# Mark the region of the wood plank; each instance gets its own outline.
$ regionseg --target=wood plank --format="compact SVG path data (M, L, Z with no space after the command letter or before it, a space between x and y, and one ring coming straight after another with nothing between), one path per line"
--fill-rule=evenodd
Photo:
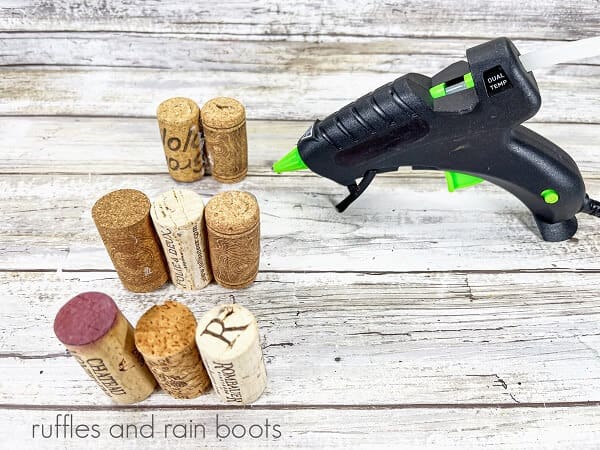
M200 445L215 446L264 448L282 445L288 448L361 447L367 440L370 448L388 448L392 442L396 447L467 449L487 447L492 448L596 448L600 435L600 407L571 408L550 407L546 408L494 409L456 409L449 408L366 410L247 410L201 410L196 409L144 411L98 411L94 409L71 411L59 409L33 411L20 409L0 410L0 431L8 448L29 447L34 448L89 448L90 444L104 448L117 446L124 449L144 447L162 449L168 442L168 448L196 448ZM97 439L39 438L32 438L32 424L44 424L47 433L48 425L56 422L57 414L73 413L74 424L97 424L101 437ZM271 424L269 437L252 438L248 437L219 439L216 434L217 414L220 423L233 427L236 423L248 428L255 424L262 425L263 433L266 419ZM138 426L151 423L154 414L155 434L153 438L137 438L122 439L110 437L110 427L115 424L134 424ZM178 438L165 434L165 424L190 424L190 420L195 424L202 424L205 430L198 428L198 439ZM281 437L275 438L273 424L278 424ZM258 436L259 429L255 427L252 431ZM221 437L227 432L221 427ZM241 427L235 430L241 436ZM166 431L172 432L173 426Z
M10 33L0 33L1 44L0 65L47 65L157 68L208 71L256 72L264 73L285 72L295 75L300 73L361 72L389 73L391 77L414 71L431 74L464 57L466 49L483 43L486 39L474 39L457 36L453 38L394 38L315 36L291 36L287 37L264 35L250 36L174 33L176 34L103 32L95 33ZM522 53L565 43L557 35L555 40L512 40ZM573 65L600 65L600 56L573 62Z
M118 119L112 118L28 117L2 117L0 121L0 133L3 137L5 147L13 149L0 160L0 173L166 173L166 165L156 118L143 119L129 118ZM282 121L248 121L249 163L249 174L270 174L273 162L291 149L310 124L310 122ZM600 133L594 133L600 126L582 125L577 128L582 133L572 133L573 138L568 138L573 147L586 147L586 139L592 148L596 138L600 147ZM557 129L566 131L565 125L559 125ZM310 176L310 171L300 175ZM555 129L551 126L543 129Z
M90 173L94 174L111 173L167 173L156 120L152 118L128 118L12 117L0 118L0 133L3 137L5 148L10 149L0 161L0 173ZM248 132L250 155L249 174L254 175L272 174L271 165L294 145L311 123L298 121L248 121ZM600 124L554 124L530 123L529 127L564 148L577 162L586 179L598 177L600 170L600 158L597 150L600 146ZM424 171L415 172L402 170L384 176L405 177L431 177L439 179L440 173ZM292 174L296 176L312 176L310 171Z
M223 95L236 97L246 105L249 119L279 119L310 120L328 115L356 98L409 71L423 72L432 74L443 67L417 67L407 59L404 67L395 66L392 73L373 71L366 66L350 72L341 65L338 71L318 73L309 71L298 73L294 71L264 72L239 72L227 70L178 70L143 68L23 67L5 67L0 73L0 93L4 101L0 104L0 115L27 115L154 116L157 105L166 98L179 95L190 97L201 103L214 96ZM542 69L536 74L544 101L541 111L533 118L537 122L596 122L600 108L600 85L597 81L600 73L600 65L565 65Z
M345 195L342 188L328 180L314 177L274 176L249 177L234 187L253 192L261 204L262 236L261 270L312 271L417 271L559 269L575 270L600 268L597 252L600 245L597 218L579 215L580 228L575 239L558 243L546 243L539 238L530 213L510 194L488 183L456 193L449 194L442 179L400 179L387 177L378 178L365 194L343 214L338 214L332 205ZM57 175L5 175L0 178L0 206L4 220L0 222L0 269L46 270L111 270L112 266L91 219L90 210L96 199L109 190L127 187L140 189L152 198L169 189L180 186L166 175ZM188 187L206 197L231 188L207 178ZM600 193L600 182L591 178L587 184L591 195Z
M118 31L195 33L261 35L299 35L415 36L419 37L446 36L495 37L499 32L520 37L554 39L558 36L563 39L572 39L597 34L598 10L595 0L584 0L576 2L552 1L541 3L535 0L506 0L500 9L496 3L476 2L454 2L440 3L434 0L393 2L365 1L359 3L349 0L326 3L303 0L292 2L273 2L266 0L250 2L242 0L230 1L225 8L222 4L200 3L178 0L166 0L149 4L141 0L122 2L115 0L93 0L84 2L24 0L13 1L0 7L0 29L24 31L36 30L77 31L108 30Z
M260 405L361 404L461 403L512 404L535 402L600 401L600 301L596 292L600 274L580 273L463 274L354 274L350 273L300 274L263 273L251 288L234 293L236 300L252 310L259 322L269 380L267 391L256 404ZM227 301L232 292L214 285L199 292L183 292L170 286L142 296L124 291L114 273L0 273L3 290L1 321L12 325L0 330L0 360L4 377L10 384L0 385L0 403L43 405L110 405L110 401L66 353L53 334L51 323L57 311L68 298L80 292L98 290L111 294L133 324L152 305L171 297L187 304L198 317L219 302ZM159 392L143 403L147 405L185 405ZM220 405L220 401L212 394L186 403L192 405Z

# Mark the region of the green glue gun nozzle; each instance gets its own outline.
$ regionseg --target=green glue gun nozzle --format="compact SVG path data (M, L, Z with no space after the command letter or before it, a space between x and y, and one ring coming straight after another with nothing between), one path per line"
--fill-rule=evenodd
M304 161L302 159L296 146L291 151L274 164L272 168L274 172L279 173L287 172L306 169L308 168Z
M445 174L446 179L449 192L454 192L455 190L473 186L480 183L484 181L483 179L468 174L456 172L446 171Z

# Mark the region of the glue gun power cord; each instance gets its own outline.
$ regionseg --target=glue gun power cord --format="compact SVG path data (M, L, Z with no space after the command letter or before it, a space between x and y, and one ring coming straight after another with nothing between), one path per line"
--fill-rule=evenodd
M583 212L600 218L600 201L595 200L590 198L589 195L586 194L581 212Z

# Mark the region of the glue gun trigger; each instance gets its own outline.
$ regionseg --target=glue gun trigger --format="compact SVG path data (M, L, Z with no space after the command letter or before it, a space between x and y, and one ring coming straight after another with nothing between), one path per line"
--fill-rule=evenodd
M359 184L354 183L347 186L349 194L346 198L336 205L337 211L341 213L346 210L348 206L356 200L366 189L375 177L377 170L368 170L363 176Z

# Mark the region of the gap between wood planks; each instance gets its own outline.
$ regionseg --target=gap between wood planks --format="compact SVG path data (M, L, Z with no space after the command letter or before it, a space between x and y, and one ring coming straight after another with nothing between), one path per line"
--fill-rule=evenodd
M12 114L0 113L0 119L5 118L50 118L83 119L156 119L156 115L134 115L96 114L92 115L88 114L49 114L45 113L35 114ZM600 121L584 122L562 121L558 120L552 121L536 121L535 117L524 123L525 127L529 124L558 125L600 125ZM263 122L282 122L299 123L312 122L308 119L302 118L303 119L287 118L274 120L272 119L259 119L249 118L248 121Z
M144 36L159 35L163 37L181 37L192 36L202 40L205 36L207 40L220 41L237 41L251 37L259 41L269 41L286 40L290 38L301 38L302 42L320 42L329 37L334 41L339 38L362 39L425 39L433 41L444 40L451 40L461 42L465 42L477 40L484 41L496 38L499 35L475 35L471 36L451 35L407 34L398 35L390 34L375 34L341 33L330 32L326 33L254 33L207 32L205 29L201 33L189 32L178 33L171 30L164 31L158 30L147 31L141 30L115 29L98 29L90 30L73 28L73 29L33 29L7 30L0 29L0 34L12 35L29 34L65 34L65 39L71 38L75 35L88 35L107 34L112 35L116 34L128 36ZM510 39L514 41L541 42L566 42L572 39L561 40L554 37L537 37L514 35L510 34ZM203 23L205 22L184 22L188 24Z
M543 402L496 403L433 403L379 404L267 404L241 406L235 405L141 405L134 406L122 405L46 405L20 404L0 404L0 410L25 410L48 411L60 410L81 411L149 411L172 410L196 410L200 411L221 410L322 410L400 410L413 409L417 410L428 409L488 409L561 408L600 407L600 400L591 400L589 401Z
M595 274L600 273L600 269L574 268L546 267L547 268L524 269L471 269L449 270L411 270L391 271L359 270L277 270L271 269L259 270L259 274L269 273L284 274L339 274L380 275L408 274L417 275L454 274L460 275L479 274L486 274L493 275L497 274L554 273L584 273ZM0 273L56 273L58 269L26 269L13 268L9 269L0 269ZM61 269L60 273L116 273L116 270L106 269ZM255 283L261 283L266 281L256 279Z

